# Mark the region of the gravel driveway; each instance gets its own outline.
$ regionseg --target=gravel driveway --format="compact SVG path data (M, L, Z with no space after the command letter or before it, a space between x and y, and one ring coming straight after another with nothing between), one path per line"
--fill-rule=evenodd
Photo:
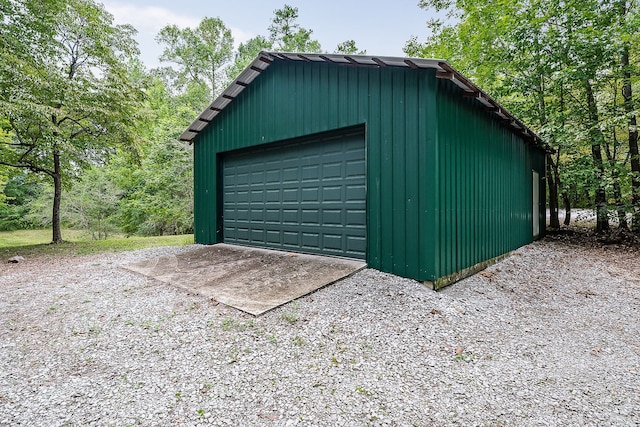
M38 258L0 267L0 426L131 425L157 426L186 425L282 426L296 425L349 426L380 425L418 426L605 425L628 426L640 424L640 265L638 253L617 248L588 248L544 240L520 249L514 255L479 274L436 293L413 281L369 269L257 318L121 269L120 265L193 248L154 248L125 253L63 258Z

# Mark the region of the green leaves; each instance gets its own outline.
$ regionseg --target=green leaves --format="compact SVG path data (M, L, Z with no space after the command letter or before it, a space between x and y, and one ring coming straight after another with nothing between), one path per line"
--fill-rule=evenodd
M227 69L227 76L230 81L234 80L251 62L262 50L270 50L273 46L271 42L262 36L257 36L244 43L241 43L238 48L233 65Z
M83 169L105 160L118 145L134 146L137 137L132 126L138 106L144 96L143 89L137 81L130 79L128 60L138 53L136 43L132 38L135 31L129 26L115 26L111 15L100 5L88 0L75 0L42 2L27 0L10 0L8 9L10 16L0 22L2 61L0 68L0 124L11 137L0 140L0 164L24 169L51 177L58 188L80 174ZM54 230L59 227L57 207L54 211ZM54 198L59 202L59 191Z
M477 0L472 2L447 0L420 0L420 7L432 9L452 19L433 20L427 25L431 33L422 43L415 37L406 42L405 51L408 55L445 58L488 91L525 122L539 131L549 143L561 153L558 159L561 181L567 184L562 190L582 203L587 195L601 197L605 190L610 196L607 201L616 205L625 205L619 198L627 199L632 173L626 160L633 137L625 135L625 124L638 114L621 97L625 79L622 70L632 68L626 87L631 88L638 85L639 7L638 2L592 0L565 2L554 0ZM625 67L622 62L627 47L636 66ZM599 152L607 154L605 164Z
M358 49L354 40L348 40L338 44L335 53L338 53L351 55L355 54L364 55L366 54L366 50L360 50Z
M322 53L321 47L319 42L311 38L312 30L303 28L298 24L297 20L299 16L298 8L285 4L283 8L274 11L274 16L269 27L270 40L275 50L289 52L295 52Z
M190 83L195 83L208 86L210 93L210 99L215 98L222 88L225 78L224 68L229 65L232 58L233 40L230 29L218 18L207 18L203 19L195 29L189 28L181 29L174 25L167 26L162 29L156 38L159 43L165 46L163 53L159 60L166 62L177 64L177 81L180 86L185 87Z

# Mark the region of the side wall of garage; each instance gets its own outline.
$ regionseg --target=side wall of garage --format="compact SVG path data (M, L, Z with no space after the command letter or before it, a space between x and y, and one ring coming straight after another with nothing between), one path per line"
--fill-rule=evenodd
M433 200L435 212L434 220L436 237L433 242L437 246L432 280L457 272L481 262L496 257L533 241L533 221L538 221L543 236L545 220L544 214L544 153L532 144L528 143L498 120L493 112L479 110L473 99L460 96L459 90L444 80L438 80L437 110L438 114L438 139L434 183L437 189L437 197ZM533 217L533 171L538 172L538 218Z
M423 166L433 155L435 132L435 71L386 68L349 67L327 64L275 61L227 107L220 113L194 141L195 223L195 238L198 243L212 244L222 241L220 173L223 152L345 128L364 125L367 165L367 262L371 267L408 277L421 278L433 270L434 246L425 243L433 240L432 228L426 219L430 206L423 194L434 196L428 169Z

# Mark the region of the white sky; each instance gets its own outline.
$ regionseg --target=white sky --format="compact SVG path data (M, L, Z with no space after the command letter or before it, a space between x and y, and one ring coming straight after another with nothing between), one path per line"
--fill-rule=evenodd
M161 28L169 24L194 27L205 17L219 17L232 31L236 45L259 34L267 36L270 22L274 11L287 4L299 8L299 23L304 27L313 30L312 37L320 41L323 50L333 52L339 42L354 39L358 48L366 50L370 55L404 56L402 49L406 41L414 34L421 40L426 36L426 22L429 18L428 12L417 7L418 0L371 1L355 0L279 0L247 1L243 2L231 0L99 0L115 18L117 24L132 24L138 31L137 38L143 62L149 67L159 66L158 58L162 50L154 38Z

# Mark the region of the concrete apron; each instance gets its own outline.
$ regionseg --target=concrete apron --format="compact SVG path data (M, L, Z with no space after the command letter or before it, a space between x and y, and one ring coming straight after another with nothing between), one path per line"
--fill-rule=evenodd
M258 315L335 282L352 274L367 266L363 261L286 252L225 244L211 245L176 255L165 256L123 266L124 268L207 297L254 315Z

